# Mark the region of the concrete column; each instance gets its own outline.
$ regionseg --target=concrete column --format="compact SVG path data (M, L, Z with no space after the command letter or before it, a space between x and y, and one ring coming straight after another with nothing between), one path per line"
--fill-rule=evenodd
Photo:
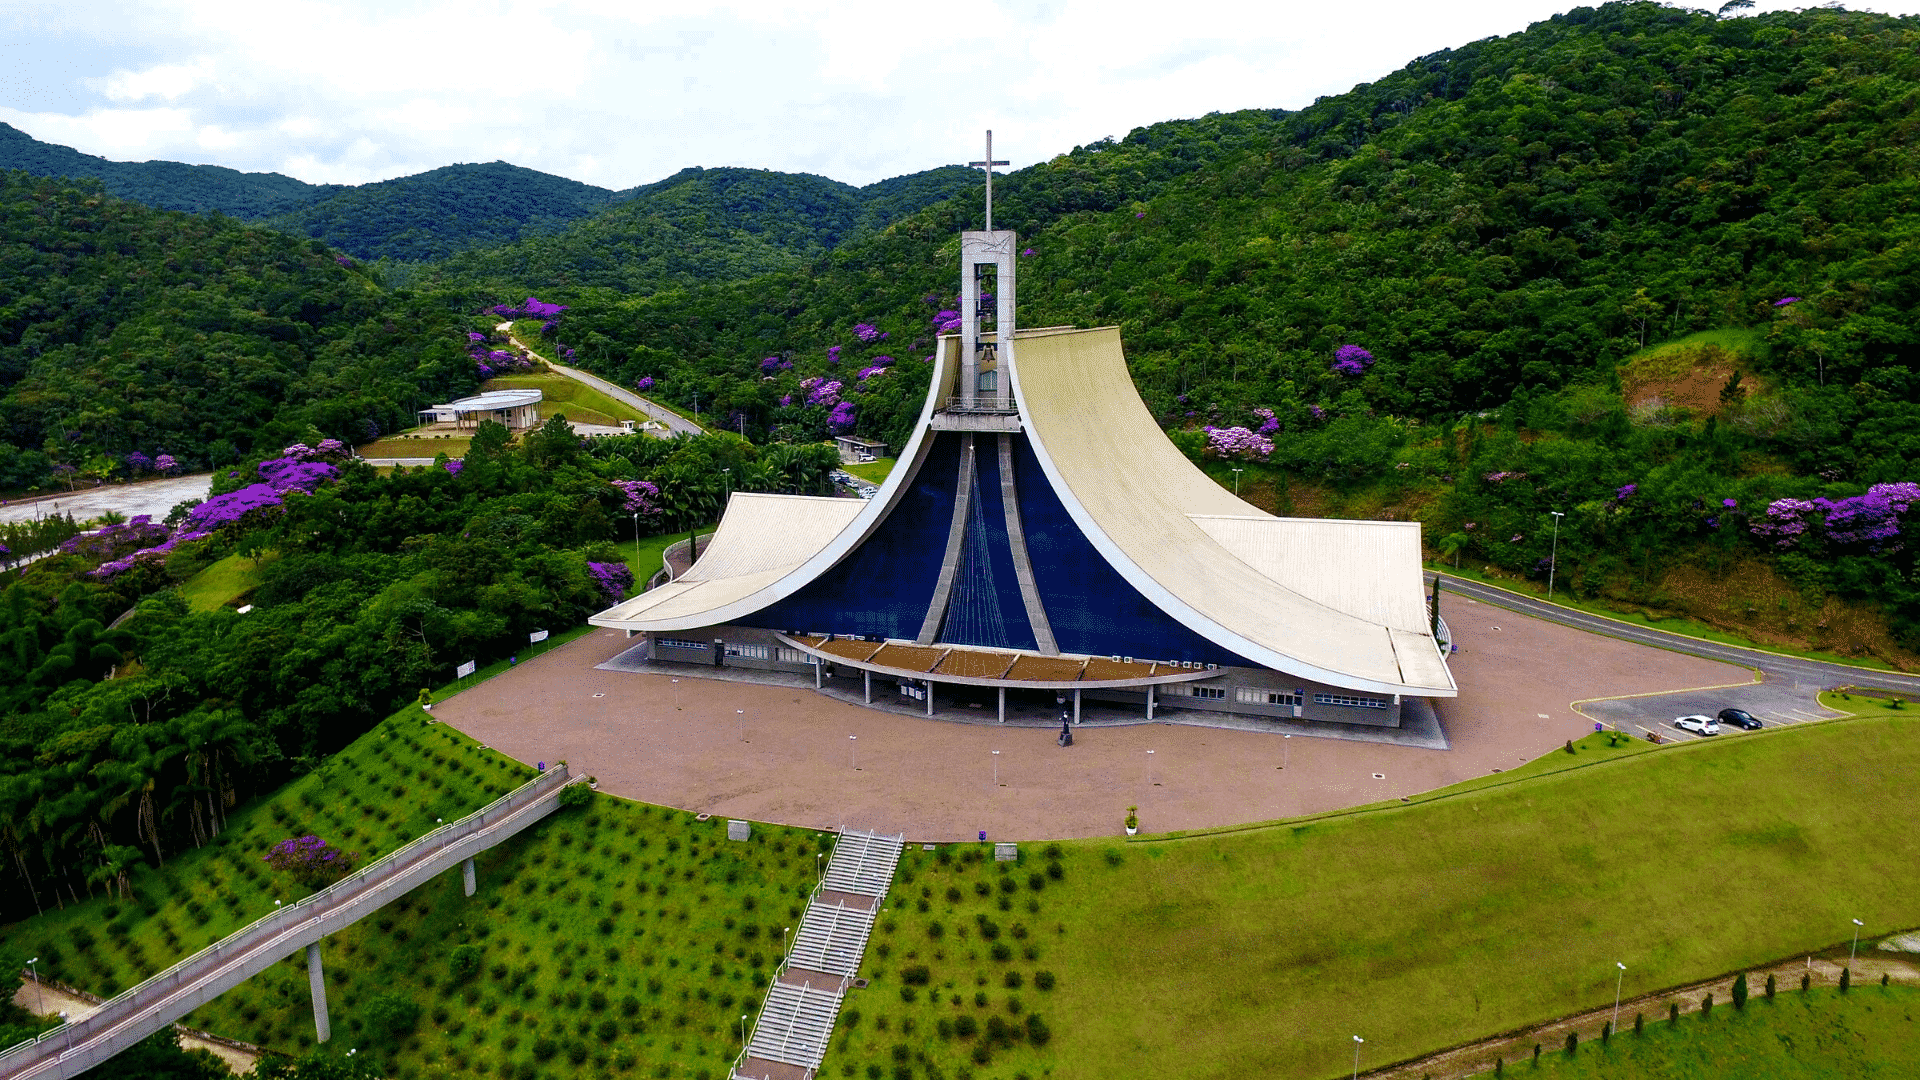
M1006 708L1005 691L1005 687L997 687L997 700L998 722L1004 724Z
M324 1043L330 1039L330 1029L320 946L319 941L307 946L308 969L317 1042Z
M474 859L470 857L462 862L461 866L463 879L464 895L471 898L476 891L476 875Z
M871 694L871 672L863 669L862 673L863 677L863 688L865 704L871 705L872 701Z
M1081 697L1082 691L1077 687L1073 692L1073 721L1075 725L1081 724Z
M813 659L813 667L816 685L816 690L822 689L823 673L823 664L816 658Z
M932 680L927 680L925 688L926 690L926 716L930 718L934 715L934 685Z
M1154 718L1155 695L1154 690L1154 686L1150 684L1147 688L1146 697L1146 719L1150 721Z

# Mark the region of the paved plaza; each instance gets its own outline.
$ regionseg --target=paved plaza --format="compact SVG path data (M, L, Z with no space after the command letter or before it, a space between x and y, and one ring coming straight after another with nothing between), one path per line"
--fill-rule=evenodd
M1437 706L1451 750L1162 723L1080 728L1073 748L1059 748L1053 727L997 725L990 711L971 723L866 709L801 688L699 678L692 667L678 677L598 668L635 644L616 630L596 631L436 705L435 717L524 762L565 760L615 795L701 812L811 827L904 831L910 840L1026 840L1118 834L1127 806L1138 805L1144 831L1191 829L1292 816L1413 794L1518 765L1592 729L1569 705L1576 700L1752 682L1749 670L1551 624L1488 605L1455 600L1446 613L1461 650L1452 659L1462 694Z

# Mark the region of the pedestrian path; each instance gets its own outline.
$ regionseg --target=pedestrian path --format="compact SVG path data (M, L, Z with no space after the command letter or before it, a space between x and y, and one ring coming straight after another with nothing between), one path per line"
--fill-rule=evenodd
M880 906L890 886L902 851L904 837L855 830L841 833L826 869L811 898L790 950L769 990L750 1037L733 1069L734 1080L808 1080L816 1073L826 1053L846 989L857 973Z

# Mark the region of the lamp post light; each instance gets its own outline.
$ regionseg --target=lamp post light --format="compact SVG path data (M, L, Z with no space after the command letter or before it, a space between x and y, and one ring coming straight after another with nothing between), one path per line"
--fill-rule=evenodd
M1245 470L1241 467L1234 467L1230 470L1234 473L1234 492L1236 497L1238 497L1240 489L1241 474Z
M676 707L676 711L681 711L679 686L680 680L676 677L670 679Z
M1002 752L998 750L991 750L994 786L998 787L997 772L998 758Z
M639 536L638 513L636 510L632 515L636 547L636 558L638 557L639 549Z
M1855 927L1852 948L1850 951L1849 968L1850 969L1857 954L1857 946L1859 933L1864 924L1861 920L1856 918L1851 920Z
M1555 517L1552 547L1550 558L1550 571L1548 600L1552 599L1557 568L1557 535L1560 519L1565 516L1563 512L1555 511L1549 511Z
M746 1024L748 1019L748 1014L743 1014L740 1018L741 1026L741 1034L743 1053L745 1052L748 1044Z
M1617 1033L1618 1029L1618 1015L1625 968L1623 963L1616 961L1618 970L1616 986L1616 1000L1614 1008L1611 1030Z
M739 724L741 741L747 742L744 721L744 709L736 709L736 714L739 719Z
M32 958L27 962L32 972L36 995L36 1015L44 1015L44 1002L37 973L37 956Z
M857 771L857 735L849 735L850 767Z
M1290 763L1290 745L1291 733L1283 735L1283 771Z
M1360 1049L1365 1040L1361 1037L1356 1035L1353 1037L1354 1045L1354 1058L1353 1077L1357 1080Z
M782 965L784 966L788 956L788 950L787 945L791 927L783 927Z
M726 501L730 501L731 487L730 467L722 469L726 495L726 500L723 500L723 508Z
M1155 750L1146 750L1147 770L1147 782L1148 786L1154 786L1153 775L1153 770Z

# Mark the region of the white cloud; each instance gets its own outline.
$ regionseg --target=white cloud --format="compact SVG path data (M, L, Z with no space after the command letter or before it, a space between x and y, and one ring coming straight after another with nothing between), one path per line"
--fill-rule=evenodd
M38 78L71 80L83 103L66 111L0 109L0 117L37 137L117 159L156 157L283 171L311 181L363 183L453 163L502 159L614 188L649 182L686 165L739 165L816 172L858 184L978 156L981 128L996 129L996 154L1021 167L1093 140L1159 121L1244 108L1296 108L1390 73L1419 56L1525 26L1571 6L1570 0L1477 0L1469 5L1389 0L1256 6L1233 0L1057 0L1053 2L902 6L890 0L724 0L701 8L655 0L240 0L123 0L112 19L70 10L66 0L14 0L16 27L39 51L66 49Z
M118 71L102 79L89 81L98 83L105 96L113 102L138 102L150 97L160 97L174 102L208 80L212 73L212 65L204 58L188 64L160 64L138 72Z

